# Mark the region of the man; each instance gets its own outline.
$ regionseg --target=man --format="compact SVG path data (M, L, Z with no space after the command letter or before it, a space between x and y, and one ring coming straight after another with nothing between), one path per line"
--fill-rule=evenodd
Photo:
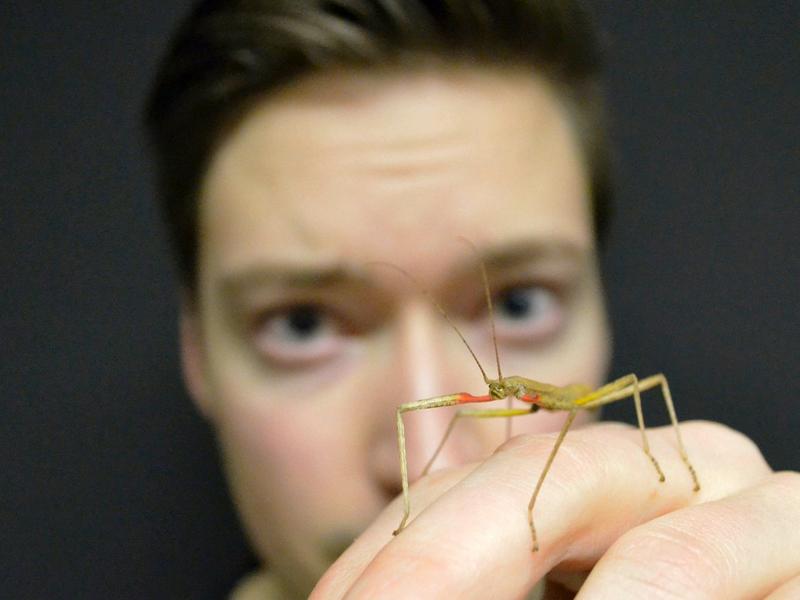
M593 425L568 435L535 509L541 549L531 554L525 507L551 447L565 415L542 412L515 420L515 437L506 444L503 420L463 419L444 448L432 473L412 489L413 513L409 527L393 539L403 506L393 500L401 490L393 415L401 403L461 391L486 394L480 371L421 286L444 308L487 368L495 355L479 264L487 263L494 300L497 347L503 371L557 384L602 385L611 351L595 251L608 208L606 150L600 116L596 48L589 21L571 2L253 1L202 3L181 29L161 73L149 110L167 213L181 261L184 292L181 341L186 382L199 408L215 427L235 502L265 570L241 583L236 598L288 598L313 597L509 597L579 589L590 597L763 597L800 573L800 537L793 526L800 514L800 477L772 473L751 441L716 424L690 423L682 431L703 488L695 493L669 428L647 432L667 479L661 484L641 450L638 430L617 425ZM413 481L444 434L453 413L439 409L407 414L406 432ZM413 274L417 285L377 262L390 262ZM477 245L478 258L458 236Z

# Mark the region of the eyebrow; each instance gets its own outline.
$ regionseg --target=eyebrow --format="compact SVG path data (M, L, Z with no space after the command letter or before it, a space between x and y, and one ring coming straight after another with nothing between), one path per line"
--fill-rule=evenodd
M553 238L549 239L524 240L511 242L487 249L478 248L478 253L477 257L473 254L460 265L459 271L474 271L476 262L480 260L490 269L500 269L513 267L525 263L555 260L563 260L577 264L585 263L591 255L591 248L573 241Z
M271 287L275 288L314 289L321 287L332 287L346 285L365 285L367 280L362 271L342 265L333 265L321 267L299 267L284 265L276 265L262 264L223 276L219 286L224 297L236 297L251 291Z
M223 276L220 285L222 296L228 299L241 298L249 293L270 288L276 289L315 290L322 288L367 287L372 280L367 273L367 262L362 268L341 264L322 266L298 266L283 264L259 264ZM566 260L571 263L580 264L588 259L590 249L574 242L559 239L514 241L486 249L478 248L478 256L471 253L457 265L453 272L466 276L472 276L476 270L478 261L483 261L490 270L511 268L520 264L553 260Z

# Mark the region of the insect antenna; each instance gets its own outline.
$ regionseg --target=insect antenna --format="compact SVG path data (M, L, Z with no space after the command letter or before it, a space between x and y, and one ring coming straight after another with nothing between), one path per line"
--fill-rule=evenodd
M463 236L458 239L468 245L478 260L484 287L491 329L492 340L495 354L498 377L499 382L503 380L496 336L495 323L492 298L488 280L487 270L483 259L474 243Z
M502 385L503 379L496 335L496 331L493 304L485 263L474 243L461 235L458 239L469 246L476 257L479 264L483 282L489 316L493 346L495 354L498 377L498 380ZM510 439L512 431L512 423L511 418L506 418L506 439ZM512 399L509 395L507 398L507 408L509 411L512 407Z
M420 284L409 272L395 264L383 261L372 261L367 265L378 265L392 268L399 272L409 279L418 291L425 296L428 301L435 306L438 311L455 332L464 344L478 367L487 386L490 381L485 371L473 350L461 332L451 319L445 310L427 289Z

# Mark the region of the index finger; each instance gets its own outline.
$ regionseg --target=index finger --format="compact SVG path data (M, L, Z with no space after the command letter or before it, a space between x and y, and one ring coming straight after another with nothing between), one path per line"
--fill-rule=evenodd
M325 575L316 588L312 598L365 597L441 597L446 594L467 597L520 597L558 564L560 570L587 570L614 540L631 527L688 504L729 494L769 472L765 462L741 455L753 451L741 443L742 437L716 425L700 423L684 426L685 441L705 488L693 494L691 481L672 443L670 427L651 431L651 450L658 455L668 480L661 485L639 445L636 429L606 423L573 432L568 436L543 487L534 516L539 533L540 551L532 555L526 508L536 478L554 442L554 435L519 436L470 472L450 472L414 486L414 507L430 501L400 536L390 538L401 509L394 502Z

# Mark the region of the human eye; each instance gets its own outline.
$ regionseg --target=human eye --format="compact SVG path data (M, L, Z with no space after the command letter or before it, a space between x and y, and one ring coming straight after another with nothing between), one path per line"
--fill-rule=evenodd
M553 287L538 283L523 283L505 287L494 298L495 325L498 341L516 344L531 344L545 341L560 330L564 321L564 304L558 290Z
M253 346L260 357L265 361L274 365L286 368L300 368L317 364L332 358L341 351L345 342L345 332L341 322L332 312L321 306L309 303L298 303L268 310L256 317L250 327L250 334Z

